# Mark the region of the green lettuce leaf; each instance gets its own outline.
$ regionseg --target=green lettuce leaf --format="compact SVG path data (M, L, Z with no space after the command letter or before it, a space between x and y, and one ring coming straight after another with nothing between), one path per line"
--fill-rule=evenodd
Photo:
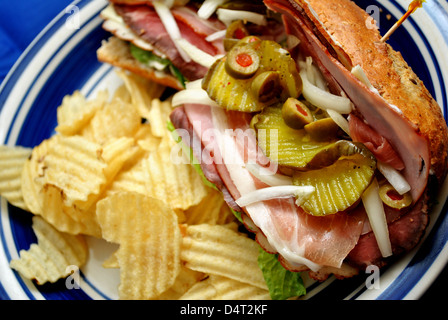
M258 258L258 264L266 281L272 300L284 300L293 297L303 296L307 293L300 273L296 272L292 272L285 269L278 260L278 254L270 254L261 249Z
M151 52L140 48L131 43L130 44L130 51L133 57L140 62L149 66L156 64L163 70L168 71L179 80L181 84L185 87L186 79L179 70L179 69L175 67L169 59L162 58Z

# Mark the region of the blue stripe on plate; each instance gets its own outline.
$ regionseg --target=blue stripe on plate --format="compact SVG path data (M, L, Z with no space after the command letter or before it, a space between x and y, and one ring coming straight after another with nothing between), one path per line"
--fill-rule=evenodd
M3 286L0 281L0 300L10 300L10 298L6 292Z
M81 29L97 18L97 26L76 45L68 54L54 72L46 81L32 105L23 126L28 130L22 130L15 144L27 146L34 146L50 136L56 123L56 108L61 103L63 96L77 89L91 77L95 70L101 66L96 57L96 49L101 45L101 40L109 36L100 26L101 20L95 15L84 24ZM20 78L29 63L46 42L51 40L52 36L62 27L67 17L63 15L51 22L45 33L41 33L38 38L27 51L26 55L21 58L19 63L15 65L7 83L3 86L0 96L0 101L4 103L16 83ZM28 249L30 244L37 241L31 228L31 215L9 205L9 215L12 234L17 250ZM55 284L39 286L40 293L47 299L67 298L72 299L91 299L88 295L81 290L68 290L65 286L65 282L61 280L61 284ZM76 34L76 32L68 38L41 69L36 79L40 77L42 73L55 56ZM17 279L24 291L31 300L35 298L27 286L17 273ZM24 95L19 107L12 122L13 124L26 98L33 87L33 83ZM2 242L7 259L11 261L11 256L2 232ZM91 1L84 1L75 3L80 10ZM5 290L1 290L0 295L1 299L8 298ZM9 141L12 125L8 131L6 141ZM44 123L34 120L44 118ZM106 298L104 294L95 289L99 294ZM0 230L3 228L0 220ZM46 111L42 117L42 110Z
M431 17L434 22L439 25L441 29L441 33L444 38L446 43L448 43L448 25L446 24L440 24L441 21L448 21L448 12L447 12L439 1L435 0L426 0L426 2L424 5L425 10L427 14Z
M448 216L445 214L448 210L448 200L443 208L444 217L439 217L430 233L408 265L397 278L391 286L378 297L378 299L403 299L419 282L422 277L431 267L434 261L439 255L442 249L447 246L448 236L446 232L448 229Z
M83 39L64 59L61 64L49 78L34 102L25 120L23 126L28 130L22 130L17 140L17 144L34 146L51 135L56 124L56 108L68 92L72 92L89 79L93 73L92 65L102 65L97 61L95 53L96 48L106 34L99 26ZM91 298L81 290L70 290L66 289L64 280L61 283L49 285L43 287L39 286L39 290L45 298L52 300L57 298L86 299ZM18 250L22 248L22 243L27 243L23 235L26 230L26 223L18 223L16 219L11 219L11 225L12 231ZM44 120L44 122L35 122L34 116ZM63 87L54 86L55 83L64 83ZM48 106L43 114L41 106ZM76 73L75 77L71 78L72 73ZM95 290L103 296L105 295L97 290Z
M396 279L377 299L403 299L418 283L421 277L430 269L432 264L448 241L448 236L441 230L447 230L442 227L446 226L448 218L446 214L448 207L446 202L435 225L431 231L429 236L422 245L422 246L406 267ZM444 112L445 120L447 119L447 109L448 105L446 89L443 75L439 64L436 58L433 50L423 32L411 16L408 20L418 33L421 39L424 43L430 55L437 74L438 79L442 94L441 106ZM414 43L409 41L407 45L411 44L415 46L410 50L407 50L402 54L412 67L414 65L410 62L413 56L418 52L418 47ZM437 79L427 79L421 78L424 82L430 92L434 95L434 87L428 85L433 83ZM396 36L402 39L406 30L406 28L401 28ZM406 11L395 1L390 2L404 13ZM415 64L417 71L421 71L422 65Z

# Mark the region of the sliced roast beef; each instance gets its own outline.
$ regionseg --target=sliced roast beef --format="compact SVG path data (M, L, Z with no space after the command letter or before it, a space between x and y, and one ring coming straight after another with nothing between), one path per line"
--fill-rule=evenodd
M427 197L425 194L412 209L398 219L389 224L389 234L394 256L409 251L416 246L422 237L427 226L429 218L428 213ZM370 265L376 265L380 267L386 264L387 260L383 258L379 249L373 231L361 236L355 248L349 253L347 260L350 264L360 268L365 268Z
M162 53L179 69L183 76L192 81L202 78L207 71L207 68L193 61L185 61L182 57L168 33L154 8L147 5L121 5L115 4L114 7L118 15L120 15L133 32L142 39L154 46L157 51ZM203 33L215 31L212 27L208 28L202 24L193 24L192 19L188 20L186 16L193 18L193 14L185 9L178 9L172 14L177 18L176 20L182 37L200 49L211 55L215 55L224 52L221 45L215 45L211 42L205 40L206 35Z

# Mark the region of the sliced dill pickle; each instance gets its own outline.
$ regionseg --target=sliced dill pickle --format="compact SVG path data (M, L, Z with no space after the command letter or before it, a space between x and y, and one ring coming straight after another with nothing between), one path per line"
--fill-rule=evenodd
M311 161L316 154L328 148L336 142L333 140L323 141L323 142L312 140L304 129L296 130L286 125L283 119L281 106L277 107L266 107L252 119L251 124L255 129L257 134L258 144L268 158L282 166L294 167L297 169L306 169L306 165Z
M202 83L202 89L206 90L209 96L219 105L225 109L247 112L253 112L262 110L263 108L272 104L272 99L267 101L260 101L259 96L251 89L251 85L258 75L268 71L276 71L278 74L278 82L280 87L279 100L283 102L290 97L299 97L302 91L302 83L294 61L287 50L283 49L279 44L273 41L263 40L250 36L242 39L232 50L241 45L252 49L259 54L260 59L259 64L259 68L253 76L247 79L236 79L226 71L226 60L230 57L226 56L216 61L206 74Z
M251 83L250 79L235 79L227 73L225 65L225 58L216 61L209 70L202 82L202 87L215 102L223 108L227 110L236 110L246 112L253 112L260 111L264 106L263 104L259 104L249 89Z
M356 203L370 183L374 175L376 164L375 160L360 154L356 154L352 156L342 158L331 165L318 170L302 171L296 171L293 176L293 184L300 186L315 186L315 192L304 201L301 206L309 214L316 216L323 216L336 213L348 209Z
M291 57L288 51L281 47L281 45L273 41L266 40L261 42L260 53L261 51L261 63L262 67L260 69L262 72L267 71L278 71L280 76L280 81L286 90L283 91L282 101L286 101L286 99L290 97L297 98L302 94L302 81L300 76L298 73L296 63Z

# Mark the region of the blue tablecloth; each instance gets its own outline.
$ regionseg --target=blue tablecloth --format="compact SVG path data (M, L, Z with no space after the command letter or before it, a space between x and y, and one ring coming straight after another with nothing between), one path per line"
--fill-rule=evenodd
M4 0L0 0L0 83L2 82L13 65L20 55L38 34L54 17L65 9L73 0L20 0L16 1ZM445 268L440 277L435 282L423 297L423 299L428 300L439 299L443 297L442 292L448 282L448 268Z
M20 0L16 1L4 0L0 0L0 83L2 82L13 65L20 55L38 34L55 16L66 8L73 0Z

